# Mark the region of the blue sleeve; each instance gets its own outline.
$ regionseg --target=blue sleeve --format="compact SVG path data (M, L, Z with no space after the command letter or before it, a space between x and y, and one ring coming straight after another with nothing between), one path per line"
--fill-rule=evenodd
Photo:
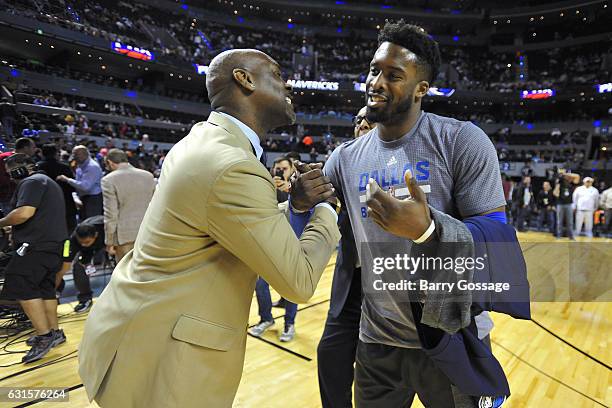
M93 168L88 166L81 171L81 175L80 180L75 180L68 183L80 193L83 194L90 194L96 182L100 175L100 172Z
M291 198L289 195L289 205L290 211L289 209L290 214L289 218L290 224L294 232L298 238L300 237L311 217L314 209L312 209L304 213L297 214L292 211L291 202Z
M508 223L507 222L506 213L502 211L496 211L498 212L494 212L483 215L484 217L501 222L504 224Z

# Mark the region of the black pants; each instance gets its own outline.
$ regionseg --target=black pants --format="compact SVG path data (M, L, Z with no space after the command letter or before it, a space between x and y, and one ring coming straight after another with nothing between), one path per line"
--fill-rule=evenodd
M426 408L451 408L455 407L450 381L442 371L438 369L422 349L413 349L366 343L359 341L357 351L355 373L355 400L357 408L405 408L410 407L416 393Z
M516 226L519 231L524 231L529 228L529 225L531 209L530 207L519 207L518 211L517 220L517 224ZM525 223L527 220L527 225L525 228Z
M353 285L350 291L345 305L338 317L328 315L323 334L317 349L318 378L322 404L322 408L341 408L352 407L352 386L354 375L354 365L359 333L359 327L361 312L361 282L357 278L357 285Z
M80 213L81 218L80 222L90 217L99 215L103 215L103 197L101 193L96 195L86 195L80 196L83 206Z
M75 260L73 264L73 273L74 283L78 291L77 298L79 302L83 302L89 300L91 300L93 296L93 292L91 288L89 276L86 273L84 265ZM93 258L95 263L99 264L105 261L105 249L100 249L94 253Z

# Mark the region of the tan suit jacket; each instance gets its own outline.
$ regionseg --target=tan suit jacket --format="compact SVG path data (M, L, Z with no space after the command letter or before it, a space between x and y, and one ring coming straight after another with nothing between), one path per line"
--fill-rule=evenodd
M149 172L136 168L126 163L102 178L101 183L103 195L105 238L106 245L122 245L135 241L140 226L155 189L155 181L153 175Z
M317 207L300 240L296 237L283 213L278 209L274 185L270 173L254 156L250 142L237 126L214 111L208 121L196 124L188 135L173 147L165 160L157 189L148 208L132 252L128 253L117 266L109 284L93 307L86 324L79 354L79 372L89 397L105 408L138 407L231 407L242 373L249 312L257 275L261 276L284 297L293 302L303 303L311 297L340 236L333 213L326 208Z

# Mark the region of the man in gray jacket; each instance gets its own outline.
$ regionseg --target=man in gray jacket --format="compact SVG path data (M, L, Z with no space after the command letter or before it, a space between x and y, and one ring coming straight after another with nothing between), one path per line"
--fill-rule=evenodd
M128 163L126 152L116 148L110 150L105 159L107 168L111 172L103 177L101 183L103 194L105 235L105 241L108 253L115 256L117 263L133 248L139 228L155 189L155 183L153 175L146 171L135 168Z

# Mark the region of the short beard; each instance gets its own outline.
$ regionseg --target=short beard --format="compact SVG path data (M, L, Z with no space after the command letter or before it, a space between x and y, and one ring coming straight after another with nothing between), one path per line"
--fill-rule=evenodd
M391 111L388 105L384 110L374 111L369 107L366 108L366 116L367 120L371 123L392 124L404 117L406 112L409 112L413 105L412 98L412 94L404 100L400 102L394 111Z

